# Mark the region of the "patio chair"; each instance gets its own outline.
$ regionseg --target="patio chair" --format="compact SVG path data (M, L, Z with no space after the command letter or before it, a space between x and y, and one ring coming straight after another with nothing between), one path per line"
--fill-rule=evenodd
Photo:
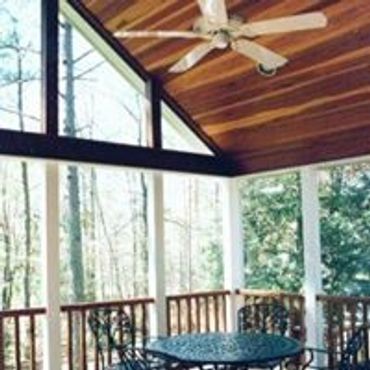
M246 305L238 310L238 332L255 332L285 335L287 331L288 325L289 314L286 308L278 302L271 303L261 303Z
M369 326L362 326L357 329L353 335L348 341L343 351L332 351L327 349L307 348L307 349L314 358L315 354L325 356L327 365L323 366L316 365L316 366L311 365L309 369L330 370L370 370L370 361L368 358L369 347L368 334ZM331 364L328 358L338 359L337 363ZM364 355L365 352L368 355Z
M88 322L90 329L94 336L98 352L102 365L102 369L107 370L137 370L162 369L160 363L151 359L144 349L135 347L136 339L136 331L128 315L122 309L100 308L91 311L88 317ZM118 363L114 365L108 365L107 356L112 357L112 355L118 358Z
M288 322L289 314L286 308L281 304L277 302L270 303L259 303L246 305L239 309L237 315L238 331L242 333L245 332L252 332L278 334L283 336L286 334L288 327ZM278 367L282 368L281 361L270 361L270 362L252 365L252 367L258 369L274 369Z

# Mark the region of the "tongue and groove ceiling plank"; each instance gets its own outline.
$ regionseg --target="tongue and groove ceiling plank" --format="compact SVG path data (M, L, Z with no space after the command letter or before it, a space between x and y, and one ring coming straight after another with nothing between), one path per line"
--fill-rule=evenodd
M330 21L327 29L259 37L256 41L287 57L290 62L271 79L260 76L251 61L231 51L214 51L193 69L183 74L170 74L167 69L200 41L195 40L163 39L120 39L121 44L150 72L158 76L164 88L193 119L197 124L219 147L224 153L234 159L238 166L238 174L310 163L370 153L370 140L364 140L370 133L370 0L226 0L229 14L234 14L251 21L262 20L314 11L324 11ZM120 28L140 30L189 30L200 14L196 0L83 0L84 4L104 25L112 33ZM346 142L346 136L355 146Z

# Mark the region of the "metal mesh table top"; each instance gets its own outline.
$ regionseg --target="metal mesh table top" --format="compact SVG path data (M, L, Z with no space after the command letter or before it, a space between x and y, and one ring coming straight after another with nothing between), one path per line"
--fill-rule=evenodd
M186 334L163 338L159 339L148 344L147 350L154 354L183 363L199 365L206 364L248 364L261 363L293 357L301 353L303 348L300 342L294 339L278 335L257 333L201 333L199 334Z

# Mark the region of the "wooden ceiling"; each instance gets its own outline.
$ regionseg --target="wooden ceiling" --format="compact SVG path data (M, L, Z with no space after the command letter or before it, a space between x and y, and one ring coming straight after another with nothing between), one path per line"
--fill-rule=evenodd
M165 89L193 119L221 150L235 160L238 174L285 167L366 154L370 154L370 0L226 0L228 12L252 21L321 10L329 17L329 26L323 30L291 33L257 38L258 42L289 58L290 62L273 77L266 78L257 73L253 63L231 51L215 51L189 72L177 75L168 73L168 68L195 45L198 41L151 39L121 40L122 44L148 71L159 76ZM140 30L188 30L200 13L196 0L83 0L86 7L112 32L122 28Z

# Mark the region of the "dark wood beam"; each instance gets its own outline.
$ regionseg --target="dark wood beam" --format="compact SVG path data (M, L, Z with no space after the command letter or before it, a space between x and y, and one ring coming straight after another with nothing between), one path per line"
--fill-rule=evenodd
M47 135L54 137L58 136L58 66L59 62L58 57L59 48L58 47L59 41L58 36L59 24L58 20L59 14L59 0L42 0L41 15L42 28L41 26L42 48L42 116L43 128Z
M149 108L148 117L148 123L147 128L149 144L150 147L159 149L162 148L162 121L161 96L162 87L160 83L154 75L146 84L146 97L148 101L147 104Z
M24 133L7 130L0 130L0 154L23 157L88 163L96 164L124 166L145 169L164 170L188 173L216 175L221 176L231 176L233 173L233 167L230 162L218 157L204 155L185 153L175 151L109 143L81 139L62 137L55 138L40 134L28 133Z

